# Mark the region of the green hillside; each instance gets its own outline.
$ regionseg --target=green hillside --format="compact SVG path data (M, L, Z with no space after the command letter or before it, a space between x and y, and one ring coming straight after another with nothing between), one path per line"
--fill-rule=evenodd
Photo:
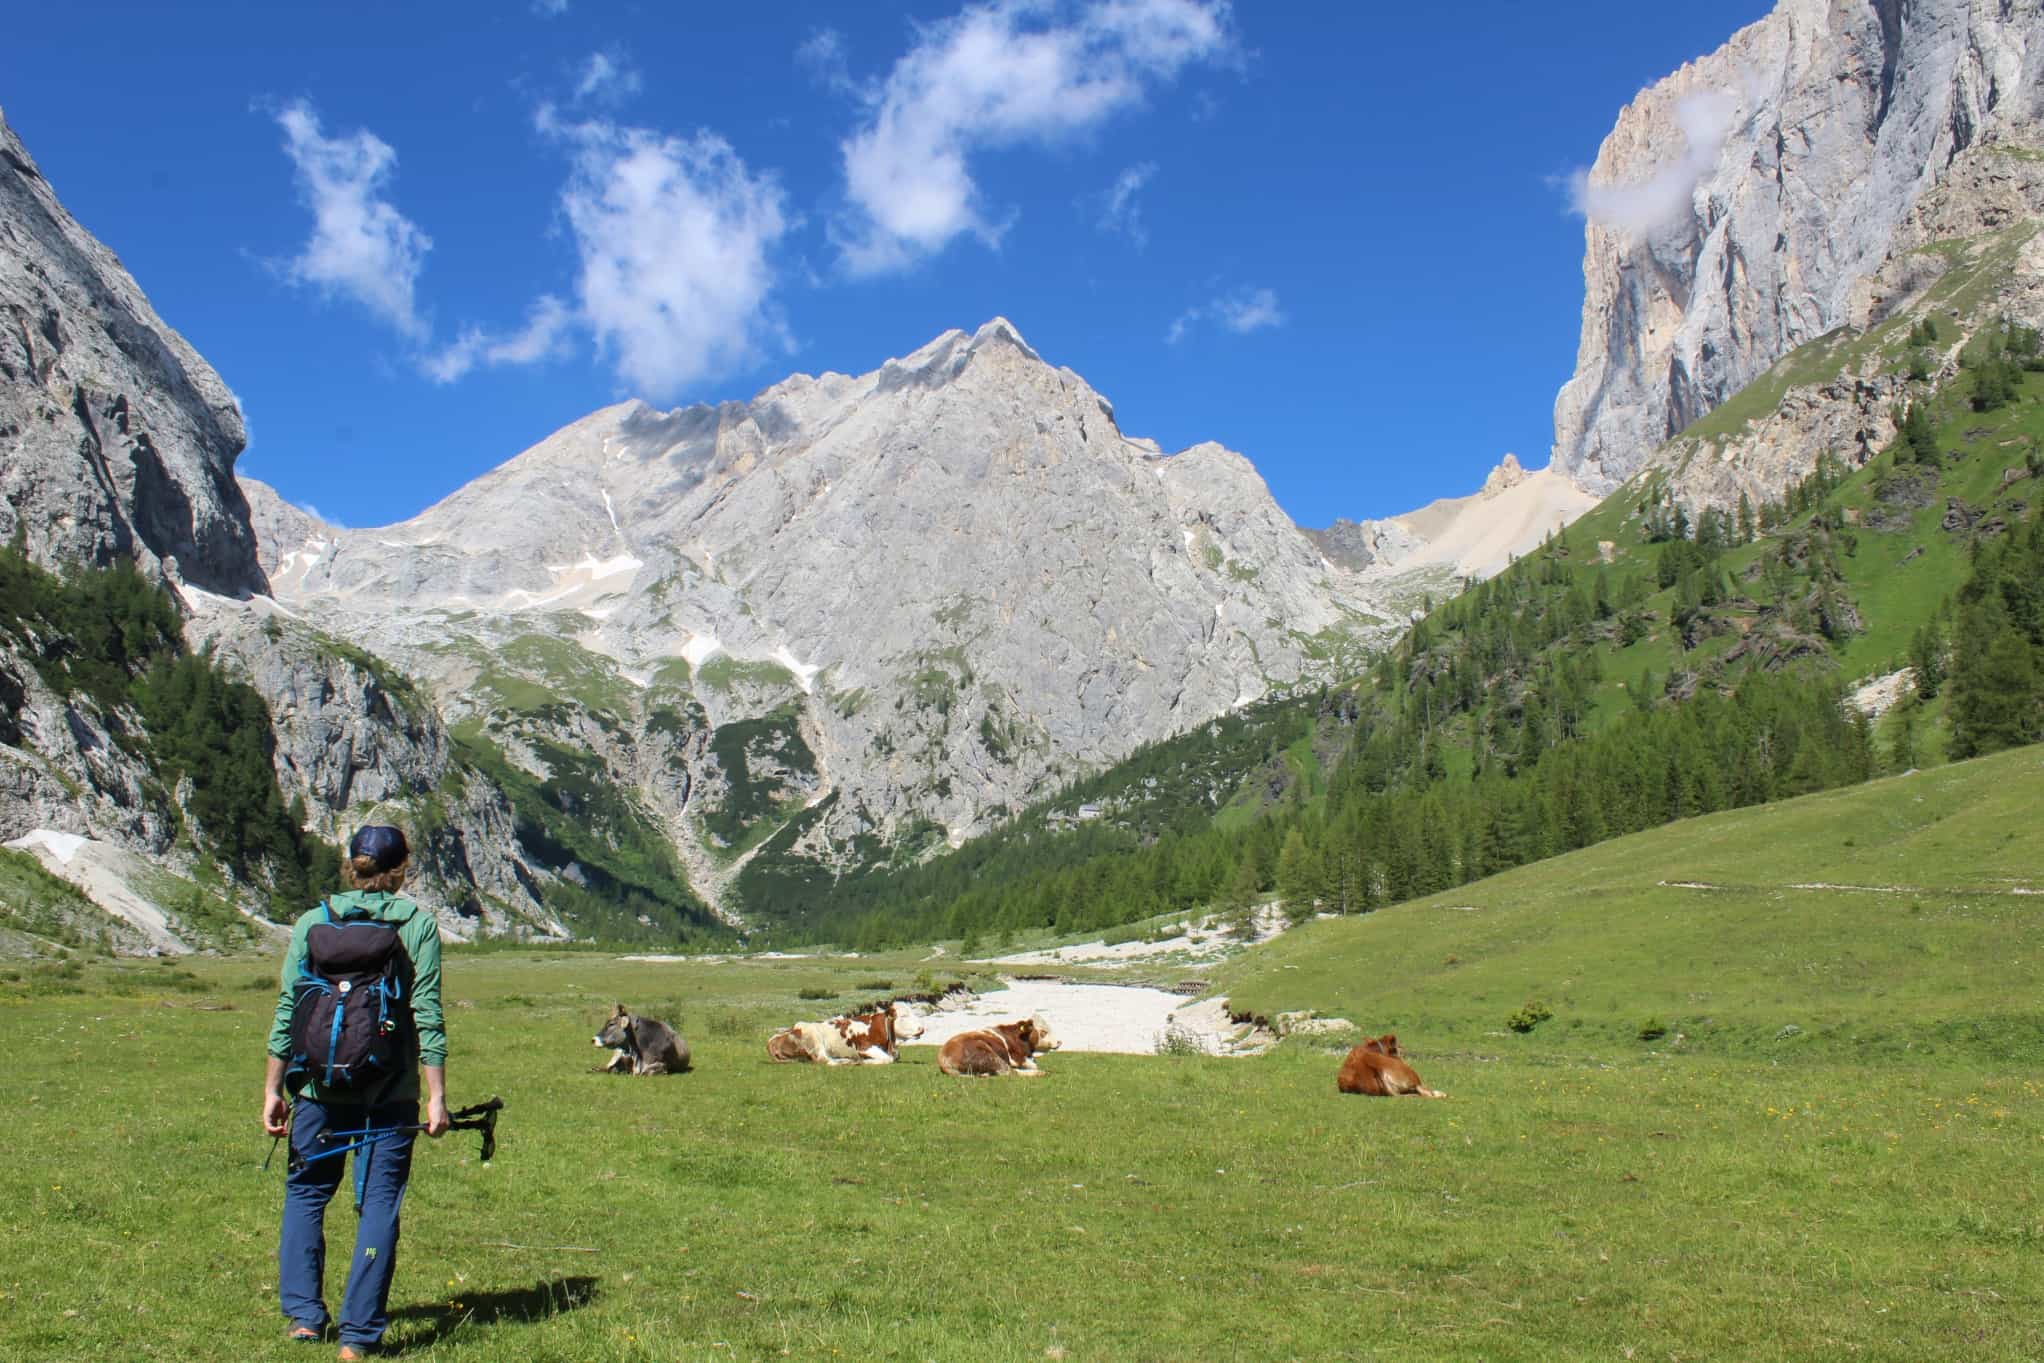
M1217 982L1237 1009L1265 1015L1305 1008L1350 1019L1370 1033L1393 1030L1422 1053L1593 1050L1601 1054L1662 1049L1784 1057L1827 1052L1863 1056L1882 1045L1923 1057L1962 1052L1982 1061L2031 1065L2044 1061L2044 861L2034 831L2044 800L2044 747L2031 747L1763 807L1693 818L1365 916L1309 923L1226 969ZM1530 1003L1553 1015L1522 1035Z

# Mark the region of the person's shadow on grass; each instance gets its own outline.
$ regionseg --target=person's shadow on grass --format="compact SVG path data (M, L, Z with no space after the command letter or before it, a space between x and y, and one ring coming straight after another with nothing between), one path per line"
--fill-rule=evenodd
M527 1288L455 1296L446 1301L399 1307L391 1313L394 1327L385 1348L396 1353L423 1350L463 1330L509 1322L533 1324L590 1304L598 1294L599 1279L592 1277L547 1278Z

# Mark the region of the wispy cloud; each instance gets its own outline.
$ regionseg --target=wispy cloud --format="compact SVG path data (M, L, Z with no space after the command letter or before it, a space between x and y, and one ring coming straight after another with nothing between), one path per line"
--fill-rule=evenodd
M385 198L398 159L392 147L365 129L340 137L325 137L317 114L306 100L297 100L273 114L285 135L285 149L295 168L300 199L313 215L313 231L302 251L281 266L287 278L359 304L413 341L423 341L430 328L417 309L415 287L432 240Z
M452 383L478 367L531 364L563 354L576 319L572 309L558 297L548 293L537 299L530 309L525 327L507 334L494 334L473 326L464 329L454 342L420 361L421 370L436 383Z
M569 0L531 0L531 9L533 13L545 18L559 17L569 10Z
M969 162L983 148L1050 142L1086 133L1194 63L1227 61L1236 53L1227 0L1089 0L1076 6L1051 0L993 0L917 30L916 42L867 95L863 125L840 145L850 214L832 232L846 270L859 276L904 268L967 232L996 245L1008 223L983 202Z
M1683 96L1674 106L1675 123L1685 142L1681 154L1646 179L1629 185L1592 185L1588 169L1578 169L1561 179L1572 210L1602 225L1634 233L1649 232L1674 220L1690 208L1697 185L1712 170L1738 115L1739 99L1726 91L1705 91Z
M792 226L781 187L771 174L754 174L726 141L707 130L685 138L598 120L566 124L542 109L538 124L569 147L572 170L559 198L580 258L574 317L614 359L619 376L649 397L666 397L696 381L743 366L771 345L786 346L786 334L768 301L778 280L770 252Z
M1113 185L1099 199L1102 209L1097 225L1101 230L1127 235L1139 251L1146 247L1149 237L1137 196L1155 175L1158 166L1150 162L1142 162L1123 170Z
M796 50L796 64L808 71L821 86L836 93L852 93L856 89L850 75L842 37L835 29L821 28L814 31Z
M640 73L621 49L613 48L591 53L579 69L571 101L578 104L588 102L616 104L638 93L643 85Z
M1283 325L1286 320L1275 291L1266 287L1237 290L1191 308L1174 320L1166 335L1167 342L1176 345L1196 326L1212 324L1236 334L1246 334Z

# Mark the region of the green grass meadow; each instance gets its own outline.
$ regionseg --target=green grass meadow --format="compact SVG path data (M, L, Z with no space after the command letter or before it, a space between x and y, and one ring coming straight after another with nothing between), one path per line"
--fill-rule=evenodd
M919 986L917 957L640 963L585 952L455 951L445 969L454 1102L505 1096L498 1159L481 1166L472 1134L421 1144L408 1201L389 1344L418 1360L1566 1360L2044 1359L2044 947L2035 830L2044 802L2044 750L2032 749L1770 807L1697 819L1361 918L1311 923L1223 972L1239 1008L1314 1008L1400 1035L1441 1102L1350 1099L1334 1091L1342 1043L1294 1038L1258 1060L1052 1054L1039 1081L946 1080L922 1047L891 1068L772 1066L759 1042L773 1024ZM0 1040L12 1062L0 1148L0 1360L330 1357L283 1341L272 1261L282 1178L255 1120L274 961L215 959L0 974ZM614 999L680 1022L698 1057L692 1075L638 1080L595 1074L590 1034ZM330 1214L330 1263L343 1261L353 1219L343 1194ZM1522 1035L1506 1019L1535 998L1554 1015Z

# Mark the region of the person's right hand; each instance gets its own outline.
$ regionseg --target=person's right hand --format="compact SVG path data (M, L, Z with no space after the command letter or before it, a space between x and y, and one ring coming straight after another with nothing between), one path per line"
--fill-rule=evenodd
M282 1137L288 1131L289 1104L282 1092L270 1091L265 1096L262 1112L262 1123L265 1133L275 1137Z

